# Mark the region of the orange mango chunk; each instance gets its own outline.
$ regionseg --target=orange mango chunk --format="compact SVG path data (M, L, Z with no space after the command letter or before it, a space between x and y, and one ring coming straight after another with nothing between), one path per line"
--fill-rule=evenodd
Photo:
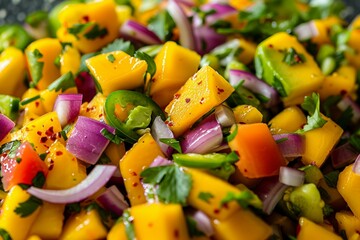
M220 104L227 99L234 90L234 88L219 74L212 68L208 66L204 66L188 80L174 96L173 100L166 106L165 111L167 113L169 120L167 121L168 125L173 132L175 136L179 136L187 130L200 118L214 107Z

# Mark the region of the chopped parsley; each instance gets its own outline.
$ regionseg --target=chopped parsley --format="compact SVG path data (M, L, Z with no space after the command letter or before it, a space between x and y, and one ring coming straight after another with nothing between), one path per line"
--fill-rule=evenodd
M51 91L54 90L57 92L61 90L63 92L68 89L74 87L76 87L75 78L74 80L74 75L69 71L61 76L53 82L46 88Z
M10 235L5 229L1 228L0 229L0 237L4 240L12 240L11 236Z
M25 202L19 203L19 205L15 208L14 212L21 217L26 217L30 215L34 212L43 204L42 200L39 199L33 196L30 196Z
M122 39L116 39L114 41L103 48L102 47L101 53L109 53L115 51L122 51L130 55L131 56L133 56L135 52L135 48L130 41L125 41Z
M44 173L39 171L33 179L32 181L32 185L38 188L42 188L45 183L46 178L45 177Z
M305 56L302 54L297 53L297 51L293 48L292 47L287 49L284 56L283 61L284 62L290 66L298 64L303 63L306 61Z
M200 237L205 235L202 231L198 230L197 225L197 223L194 218L190 216L186 216L186 221L189 233L191 237Z
M26 98L19 103L21 104L19 105L24 106L37 100L40 99L40 95L36 95L36 96L30 98Z
M312 95L310 96L306 96L304 101L301 105L302 108L310 114L307 118L307 123L303 128L303 129L298 130L297 133L303 133L314 129L321 128L327 121L321 116L320 109L320 98L318 93L312 93Z
M68 33L74 35L78 40L81 33L84 37L91 40L98 38L102 38L106 36L108 33L108 32L107 28L101 28L97 23L91 22L87 22L89 23L78 23L74 24L69 28L68 29Z
M109 54L107 57L107 59L109 62L114 63L115 59L116 60L113 54Z
M40 61L40 60L43 56L41 52L37 49L32 50L34 51L26 51L27 58L29 66L30 76L31 74L31 80L30 87L36 87L36 86L42 77L42 71L44 66L44 62Z
M101 130L101 134L110 141L116 144L119 144L125 140L123 139L117 135L110 132L105 128L104 128Z
M207 203L209 203L209 200L215 196L211 193L209 192L201 192L198 194L198 198L202 200Z
M134 240L136 239L134 226L133 223L133 218L130 213L129 210L125 210L123 213L122 218L125 228L126 235L128 240Z
M180 141L176 139L172 138L159 138L160 142L164 143L176 150L177 152L182 153L181 144L180 146Z
M183 171L180 167L175 164L170 165L162 166L148 168L141 172L141 176L144 183L152 184L153 185L157 185L156 193L160 201L166 203L176 203L186 205L186 200L190 192L192 184L191 175Z
M4 154L4 153L8 152L8 157L10 158L14 158L17 152L17 150L21 144L22 143L18 140L14 140L4 144L0 147L0 154Z

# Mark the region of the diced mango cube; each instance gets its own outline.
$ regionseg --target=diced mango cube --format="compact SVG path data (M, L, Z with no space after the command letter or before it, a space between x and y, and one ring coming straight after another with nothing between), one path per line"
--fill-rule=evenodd
M344 230L348 239L349 239L355 234L359 233L360 231L360 219L359 219L352 214L351 212L347 211L340 211L335 214L335 217L337 221L339 226L339 231Z
M302 216L299 220L300 230L297 236L297 240L319 239L336 240L341 240L342 238L334 233L319 225L318 225L311 221L303 217Z
M297 131L297 130L302 128L306 123L307 122L306 118L304 114L300 108L296 106L292 106L286 108L272 118L269 122L269 127L272 134L276 134L289 133Z

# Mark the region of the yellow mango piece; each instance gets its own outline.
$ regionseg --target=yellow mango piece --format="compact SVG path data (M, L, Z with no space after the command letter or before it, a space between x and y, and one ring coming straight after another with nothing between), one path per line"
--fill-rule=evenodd
M111 164L117 166L119 165L119 162L121 158L125 155L125 145L123 142L119 144L116 144L112 142L110 142L105 150L105 153L107 157L111 160Z
M29 70L29 74L32 81L36 86L37 89L42 90L47 89L45 88L60 76L60 71L58 67L54 64L55 60L61 53L62 47L58 39L48 38L43 38L33 42L25 49L25 53ZM37 51L42 55L36 62L43 62L42 74L40 79L34 79L35 75L32 71L31 59L34 59L30 56ZM34 80L39 80L36 84Z
M130 6L124 5L117 5L115 10L117 15L118 21L120 24L120 25L127 21L128 20L132 17L132 10Z
M41 99L37 99L23 106L22 107L30 114L34 114L39 116L45 114L46 112L42 102ZM34 88L30 88L26 90L22 97L22 101L38 96L40 96L41 91L38 90Z
M86 211L84 210L77 214L71 216L66 222L63 230L61 235L59 239L62 240L69 240L82 239L93 240L106 238L107 234L107 230L102 223L101 218L97 210L93 209L92 210Z
M240 194L241 190L219 178L213 176L201 171L189 168L186 168L185 171L191 175L192 181L192 187L187 200L189 204L193 207L202 211L212 218L222 220L226 219L232 214L240 209L239 204L234 201L229 202L225 205L222 205L221 202L226 196L229 193ZM207 200L209 201L202 200L200 196L205 193L213 196Z
M60 204L55 204L44 202L40 212L30 230L30 235L36 235L44 239L58 239L60 235L62 230L64 217L63 213L66 205Z
M156 73L151 80L150 95L153 99L160 107L164 107L172 100L173 96L180 88L198 69L200 62L200 56L194 51L188 49L176 44L175 42L169 41L163 45L160 51L157 55L154 60L156 65ZM180 65L182 70L180 72L179 70ZM164 92L166 92L166 96L163 95Z
M336 188L330 187L326 182L325 178L321 178L317 184L318 188L322 188L327 194L327 197L322 199L326 202L325 203L331 206L335 209L342 209L346 207L346 203L341 195Z
M24 55L22 51L14 47L7 47L0 55L0 84L1 88L0 90L0 94L9 95L14 95L18 88L26 89L23 82L25 75L25 59Z
M133 218L133 221L136 239L140 240L153 239L155 235L157 240L164 240L173 239L184 240L189 239L186 222L181 205L175 204L171 204L154 203L150 204L143 204L135 206L130 209L130 213Z
M33 235L29 237L28 236L27 240L42 240L39 236L35 235Z
M292 106L286 108L279 113L275 116L269 121L270 130L272 134L276 134L289 133L294 132L299 129L307 123L307 121L306 117L300 108L296 106Z
M352 169L354 164L350 164L352 165L347 166L339 175L337 186L337 188L339 192L342 196L355 216L360 219L360 206L358 200L360 196L360 174L354 173Z
M147 202L144 194L144 189L140 181L140 173L151 164L154 159L158 156L164 156L160 148L156 142L153 138L149 132L140 137L137 143L135 143L131 149L125 153L119 164L121 174L124 180L125 187L131 204L133 206ZM141 153L141 157L139 157L139 153Z
M360 231L360 219L359 219L352 214L351 212L347 211L340 211L335 214L335 217L338 223L339 228L340 232L342 230L344 230L348 239L349 239L355 234L359 233Z
M227 99L234 90L234 88L219 74L215 70L208 66L204 66L188 80L186 82L176 94L175 92L174 98L165 109L169 119L168 121L168 125L176 137L179 136L191 127L197 120L214 107L220 104Z
M326 76L322 85L319 89L318 92L320 95L320 99L324 100L328 97L334 95L339 95L350 94L355 90L356 76L356 70L352 66L348 66L344 65L345 66L340 66L338 70L330 76Z
M56 112L50 112L43 115L28 123L21 129L23 134L23 139L33 144L35 149L38 154L45 153L54 141L61 138L61 136L59 133L62 129Z
M125 229L125 226L121 220L119 221L118 221L113 225L108 234L106 239L109 240L128 240Z
M74 47L67 45L60 56L60 71L61 75L65 74L69 72L72 72L72 74L76 75L79 70L81 62L81 55L79 51Z
M56 34L60 41L65 42L70 42L83 53L95 52L107 44L113 41L118 35L119 24L115 8L116 6L114 0L100 0L84 3L71 4L61 10L59 14L59 20L61 25ZM79 24L85 26L81 31L75 31Z
M347 43L351 49L352 48L355 52L345 52L346 59L348 60L350 64L356 68L358 71L360 68L360 45L358 44L360 41L360 32L359 28L360 24L360 15L358 15L352 22L350 26L350 30L351 30L349 39Z
M302 216L299 220L300 230L297 236L297 240L321 239L332 240L341 240L342 238L334 233L319 225L318 225L311 221L303 217Z
M296 37L290 35L284 32L279 32L266 39L258 45L256 53L258 63L262 64L262 68L257 68L257 73L269 84L280 90L283 97L283 101L286 106L289 106L289 103L295 105L303 102L303 97L317 90L323 82L324 76L314 59L313 56L308 53L302 44L298 41ZM292 47L299 55L303 56L304 60L299 63L291 65L283 61L285 55Z
M48 153L45 159L45 163L48 165L49 171L45 183L44 188L49 189L67 189L73 187L79 183L86 178L86 167L79 163L75 156L71 154L61 142L57 141L52 144L48 150ZM61 179L61 181L58 180Z
M302 157L302 162L306 165L313 164L320 168L326 159L330 152L337 143L341 137L344 130L329 118L322 116L327 122L323 127L308 131L304 133L305 139L305 151Z
M254 42L247 40L243 38L239 38L240 46L240 47L242 50L239 55L238 58L239 61L247 65L248 64L250 64L254 59L255 54L256 50L256 46L257 46Z
M105 113L104 107L106 98L102 93L97 93L89 103L86 102L82 104L81 108L80 109L79 115L102 121L106 122Z
M258 123L262 122L263 116L261 112L255 107L250 105L239 105L233 109L234 115L235 115L236 123L244 123L248 124L253 123Z
M39 214L41 207L37 208L33 213L26 217L22 217L16 213L15 214L15 209L22 203L26 201L30 198L30 195L18 185L12 187L9 192L3 204L1 209L0 222L0 228L6 230L9 234L13 240L21 240L26 239L32 224L33 224Z
M214 219L213 224L216 239L228 240L243 239L250 240L267 239L273 232L271 227L260 218L253 213L249 210L239 210L224 220L220 220Z
M229 0L229 4L233 7L239 10L245 10L249 7L255 3L251 0Z
M122 89L129 90L144 86L144 75L147 69L147 65L146 61L133 57L122 51L113 51L115 52L106 53L97 55L86 60L86 64L92 74L100 86L103 94L106 96L112 92L118 90Z

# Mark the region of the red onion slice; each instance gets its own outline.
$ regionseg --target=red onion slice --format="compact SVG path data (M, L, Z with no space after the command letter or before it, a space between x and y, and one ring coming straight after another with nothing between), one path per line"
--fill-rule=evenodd
M57 98L54 105L54 109L52 110L56 111L61 125L63 127L69 123L74 121L78 115L79 114L82 102L82 94L59 94Z
M103 193L97 198L97 200L105 209L113 212L119 216L122 215L123 211L129 207L129 206L125 199L123 195L118 189L118 188L114 185L110 187Z
M263 96L268 99L268 100L265 105L267 107L271 107L276 105L279 101L279 96L276 90L263 81L257 78L256 76L249 72L235 69L231 69L229 72L229 80L230 84L234 87L238 86L240 84L246 88L247 88L256 94L259 94Z
M223 139L223 136L220 124L217 122L214 113L206 118L193 129L189 131L183 135L183 139L181 142L181 148L184 153L196 153L203 154L211 152L215 148L219 147L222 143Z
M164 166L173 164L173 162L168 159L161 156L157 156L150 165L149 167L153 167Z
M317 36L319 33L317 29L314 21L310 21L310 22L303 23L295 27L294 31L299 41L305 41Z
M67 141L66 146L67 150L79 159L87 163L91 164L95 164L98 160L110 141L101 134L102 129L105 129L114 135L115 129L108 125L102 122L83 116L79 116L71 133Z
M295 187L300 186L304 183L305 177L305 173L302 171L289 167L282 166L281 168L280 166L279 181L280 182L289 186L293 186Z
M290 133L288 134L279 134L273 135L274 140L276 141L278 146L284 157L298 157L303 155L305 151L305 139L303 135L294 133Z
M255 192L258 196L263 202L263 210L265 213L270 215L276 206L283 196L285 191L288 187L288 186L278 181L278 177L276 175L275 177L271 177L263 179L263 180L258 186L255 190Z
M215 108L215 116L218 123L223 127L231 127L234 123L235 125L236 121L234 113L231 108L228 107L224 105L220 105Z
M359 174L360 174L360 154L359 154L356 159L353 166L353 169L352 169L354 173Z
M349 106L352 110L353 116L352 115L351 121L354 123L358 123L360 119L360 107L348 96L344 96L339 102L337 105L337 106L341 111L345 111Z
M191 217L195 220L196 224L196 228L205 234L206 237L210 237L214 235L214 230L212 226L211 222L209 218L206 214L199 210L198 210L191 214Z
M212 24L219 20L223 20L226 19L231 16L239 14L238 13L238 11L234 8L228 4L214 3L209 3L201 6L201 10L205 12L207 11L214 10L215 10L215 13L211 14L206 17L206 23L208 24Z
M7 134L14 128L15 124L12 120L5 115L0 113L0 141L4 139Z
M344 167L354 162L359 154L359 152L348 142L336 148L331 152L330 156L332 163L333 167L336 169Z
M160 141L160 139L165 138L174 138L174 134L173 133L168 126L161 118L162 117L158 116L154 119L154 121L151 128L151 134L156 141L160 147L162 151L166 156L170 156L173 151L173 149L168 145Z
M168 2L167 9L171 17L172 17L178 28L180 33L180 37L179 41L181 45L189 49L194 50L195 48L195 42L192 28L190 23L182 7L178 1L176 0L169 0Z
M51 203L64 204L73 203L78 202L87 198L95 193L108 182L108 181L113 174L117 167L112 165L96 165L87 177L81 182L77 185L69 189L61 190L54 190L44 189L33 187L31 187L26 191L30 194L38 198Z
M75 81L78 91L79 94L80 92L83 96L83 102L90 102L92 99L96 94L97 93L96 90L95 82L91 75L87 72L80 72L75 79Z
M150 30L145 26L137 22L132 20L129 20L122 24L122 25L120 29L120 34L126 38L128 38L148 45L152 45L161 44L162 42L160 38L153 32Z

